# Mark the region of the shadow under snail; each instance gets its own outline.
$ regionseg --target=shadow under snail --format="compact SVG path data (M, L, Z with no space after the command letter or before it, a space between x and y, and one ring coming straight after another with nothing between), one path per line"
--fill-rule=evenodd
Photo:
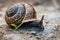
M35 9L32 7L33 6L27 3L18 3L13 5L13 6L10 7L6 10L6 14L5 14L5 20L7 24L10 26L13 26L11 24L16 24L17 26L20 25L23 22L23 23L26 23L27 22L28 23L28 22L32 22L30 24L32 24L31 26L35 25L35 26L38 26L38 23L39 25L42 25L42 21L37 22L37 20L36 20L37 18L36 18L36 12ZM44 16L43 15L41 20L43 20L43 18ZM37 24L37 25L36 24ZM43 27L43 26L42 27Z

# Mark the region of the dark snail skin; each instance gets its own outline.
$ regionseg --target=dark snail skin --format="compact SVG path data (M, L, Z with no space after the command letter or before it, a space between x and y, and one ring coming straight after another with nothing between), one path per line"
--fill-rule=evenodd
M26 22L23 24L22 25L20 28L24 28L29 29L27 28L35 27L40 29L40 31L43 31L44 29L43 23L44 15L43 15L41 20L38 20Z
M36 12L34 8L32 7L33 6L27 3L18 3L16 4L15 4L10 7L6 10L5 19L6 22L10 27L12 23L13 24L19 25L22 21L30 19L36 19Z

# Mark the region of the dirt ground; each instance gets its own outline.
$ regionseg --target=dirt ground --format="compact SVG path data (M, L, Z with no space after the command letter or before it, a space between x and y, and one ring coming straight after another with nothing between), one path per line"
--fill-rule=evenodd
M42 32L37 30L40 30L37 28L29 28L28 30L24 29L22 29L14 30L14 29L9 27L6 23L4 18L6 10L8 7L5 7L1 8L0 13L0 40L60 40L60 11L58 7L58 9L53 6L49 6L41 5L36 5L38 6L33 6L35 9L37 13L36 16L37 14L37 19L41 19L42 15L45 15L43 23L44 27L44 31ZM28 31L29 30L31 31Z

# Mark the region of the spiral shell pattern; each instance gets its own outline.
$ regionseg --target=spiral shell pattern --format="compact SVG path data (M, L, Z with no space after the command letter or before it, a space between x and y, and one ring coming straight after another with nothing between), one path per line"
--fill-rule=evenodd
M18 3L10 7L6 10L5 20L8 25L13 24L18 24L16 25L20 24L23 20L33 19L36 18L36 14L35 10L30 4L24 3Z

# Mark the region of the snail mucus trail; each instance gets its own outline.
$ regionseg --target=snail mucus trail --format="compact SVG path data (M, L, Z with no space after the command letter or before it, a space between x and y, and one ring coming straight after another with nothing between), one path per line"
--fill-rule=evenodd
M9 9L6 11L5 20L6 22L9 26L13 26L11 24L16 24L15 26L16 26L15 29L18 29L20 25L20 27L23 27L24 28L24 27L39 27L40 29L44 29L44 27L43 27L43 18L44 18L44 15L43 15L41 20L29 21L28 22L23 22L24 18L27 19L27 17L29 17L29 19L34 19L36 15L35 12L34 8L30 6L29 7L26 7L26 5L30 5L30 4L26 4L26 5L25 4L17 4L17 5L14 5L10 7ZM25 10L28 9L28 12ZM33 9L31 10L31 9ZM27 15L27 14L29 14ZM31 18L30 17L31 16ZM32 12L32 13L31 13ZM29 16L28 16L29 15ZM26 18L25 18L26 17Z

